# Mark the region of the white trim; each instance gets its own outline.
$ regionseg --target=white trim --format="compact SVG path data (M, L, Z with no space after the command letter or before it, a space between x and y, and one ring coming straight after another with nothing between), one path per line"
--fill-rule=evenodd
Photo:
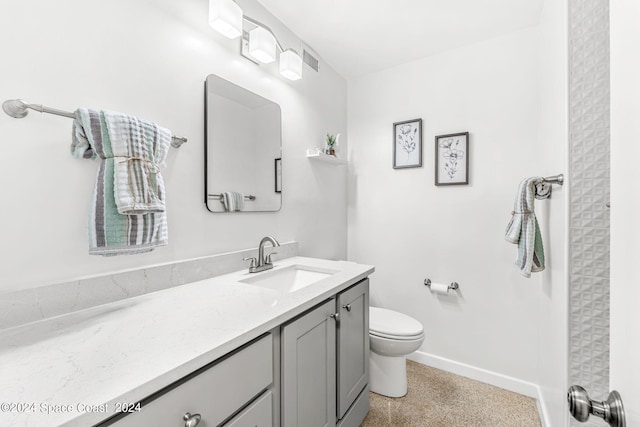
M530 397L538 399L539 393L537 385L535 384L497 373L430 354L421 351L417 351L407 356L407 358L416 362L459 375L488 384L492 385Z
M553 427L549 419L548 414L547 406L545 401L544 396L538 386L536 386L538 394L538 396L536 399L536 403L538 410L542 427Z
M459 375L517 393L536 399L537 407L543 427L550 426L546 410L546 406L541 398L540 388L536 384L526 381L462 363L420 351L417 351L407 356L409 360Z

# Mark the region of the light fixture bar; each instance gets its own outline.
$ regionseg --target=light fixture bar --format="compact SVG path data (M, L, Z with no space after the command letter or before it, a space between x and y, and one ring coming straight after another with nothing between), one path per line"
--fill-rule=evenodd
M209 23L212 28L229 38L236 38L242 35L241 46L241 54L257 64L260 62L266 64L273 62L279 57L279 70L281 75L290 80L298 80L302 78L302 58L293 48L285 50L273 31L267 25L244 14L235 0L209 0ZM256 27L249 31L247 39L243 34L245 33L243 22L245 21Z
M276 45L280 52L282 52L285 50L282 46L272 30L267 26L259 21L256 20L246 15L243 15L243 20L244 20L258 27L261 27L268 31L273 37L275 39Z

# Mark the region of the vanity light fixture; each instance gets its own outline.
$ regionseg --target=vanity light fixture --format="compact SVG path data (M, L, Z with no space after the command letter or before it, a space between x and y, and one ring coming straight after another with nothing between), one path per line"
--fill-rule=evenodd
M230 39L234 39L242 35L243 27L243 15L242 10L239 5L232 0L209 0L209 25L217 31Z
M297 80L301 79L302 75L302 58L292 49L288 49L280 54L279 70L282 75L287 78L291 80Z
M252 60L267 64L275 61L279 51L279 72L286 78L292 80L298 80L302 78L302 58L294 49L284 49L272 31L265 25L243 14L242 9L232 0L209 0L209 23L212 28L229 38L233 39L243 35L243 20L255 27L249 31L248 48L248 56L243 48L243 55Z
M249 32L249 51L250 55L259 61L266 64L273 62L276 58L276 40L272 33L266 29L260 26L258 26Z

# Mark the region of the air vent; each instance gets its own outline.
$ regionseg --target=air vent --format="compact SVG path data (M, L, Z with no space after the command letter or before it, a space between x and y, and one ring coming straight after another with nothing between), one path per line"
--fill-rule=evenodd
M319 62L317 58L315 57L305 49L303 51L303 62L310 66L311 68L317 72L319 71Z

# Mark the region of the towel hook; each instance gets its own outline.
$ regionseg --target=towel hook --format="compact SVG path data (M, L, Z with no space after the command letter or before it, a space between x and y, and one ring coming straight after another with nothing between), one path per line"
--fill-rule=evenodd
M547 177L543 177L543 181L548 183L553 184L563 185L564 181L564 176L563 174L560 174L556 175Z
M561 174L551 176L542 178L542 182L538 182L535 186L535 199L547 199L551 197L552 191L552 184L557 184L562 186L564 182L564 176L565 175ZM543 185L548 184L550 185Z

